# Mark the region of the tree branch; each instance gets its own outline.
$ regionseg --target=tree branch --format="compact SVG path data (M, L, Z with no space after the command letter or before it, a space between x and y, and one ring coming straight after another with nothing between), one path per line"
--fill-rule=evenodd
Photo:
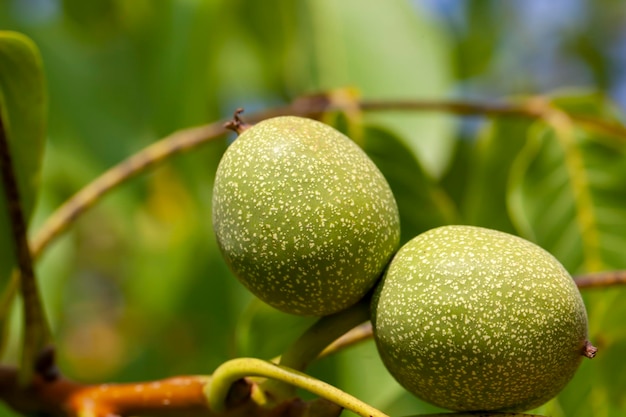
M202 390L206 389L208 377L183 376L159 381L131 384L82 385L60 377L48 382L38 374L29 386L17 385L17 370L10 368L0 368L0 397L21 413L40 412L63 415L89 415L96 417L150 414L156 416L165 415L213 416L218 414L209 410ZM22 258L20 265L24 264L27 276L32 273L32 261L58 236L62 233L82 214L118 185L179 153L190 150L222 136L226 132L221 121L203 126L179 131L138 152L107 171L77 193L52 214L31 242L29 260ZM466 116L477 115L492 117L518 117L544 120L551 106L545 99L535 99L516 104L491 104L457 101L356 101L348 105L331 94L320 94L297 99L291 105L253 114L246 118L250 123L285 114L314 117L326 112L358 109L364 111L436 111ZM280 415L278 409L269 410L253 399L256 384L249 382L235 383L232 390L227 391L226 403L233 400L236 407L229 411L229 416L250 415ZM573 115L568 115L574 123L589 129L626 140L626 130L623 126L597 119ZM577 277L576 282L580 289L626 283L626 271L615 271ZM321 356L329 355L371 337L371 325L366 324L352 330L321 352ZM18 250L28 253L23 225ZM281 412L296 406L291 402L281 405ZM285 371L280 366L272 365L271 372ZM7 201L19 201L10 196ZM3 159L3 178L6 164Z
M608 271L581 275L574 278L575 281L579 289L588 289L620 285L626 284L626 270L618 270L614 271Z
M53 240L62 233L84 212L115 187L127 180L157 165L172 156L195 148L220 137L226 132L224 125L228 121L220 121L207 125L178 131L138 152L110 169L86 186L55 211L48 219L31 242L31 250L34 258L38 257ZM439 101L405 100L355 101L347 104L345 96L331 92L298 98L289 105L270 109L250 115L246 119L251 123L282 115L292 115L316 117L326 112L360 109L369 112L392 111L430 111L443 112L465 116L477 115L493 117L510 117L542 119L551 108L547 100L540 97L513 104L492 104L457 100ZM626 127L594 118L570 115L573 121L590 129L614 136L626 142Z
M89 184L83 188L57 209L46 221L31 242L31 250L34 258L38 257L51 242L62 233L81 215L117 186L143 172L154 167L165 160L177 154L194 148L201 144L218 137L225 132L221 122L216 122L208 125L179 131L145 148L106 171Z
M35 376L31 383L25 386L18 385L18 372L16 368L0 367L0 399L21 414L28 415L82 416L99 417L130 416L177 417L244 417L252 415L263 417L300 416L313 409L326 412L319 416L334 417L339 409L325 402L313 401L306 403L298 399L293 399L278 404L274 407L268 407L256 401L251 394L256 385L242 380L236 382L226 394L224 413L210 410L203 391L212 378L205 376L182 376L154 381L133 383L85 385L60 377L53 381L47 381L39 376Z
M359 343L370 339L373 334L373 330L371 322L368 321L352 329L340 337L330 344L320 353L319 358L326 357Z

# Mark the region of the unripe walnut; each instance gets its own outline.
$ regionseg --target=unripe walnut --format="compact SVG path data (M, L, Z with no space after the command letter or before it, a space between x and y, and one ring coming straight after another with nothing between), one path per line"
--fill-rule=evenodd
M399 215L394 197L384 177L367 155L350 139L333 128L317 121L300 117L286 116L263 121L245 130L226 151L217 170L213 198L213 223L219 246L228 264L239 280L259 298L278 309L294 314L320 316L338 312L357 302L376 282L399 243Z
M537 407L554 397L573 376L583 356L593 357L596 349L587 342L587 314L580 294L570 275L554 257L542 248L519 237L492 230L468 226L445 226L425 232L404 245L393 258L383 279L375 291L372 306L372 319L376 343L384 363L392 375L408 390L424 400L441 407L459 411L522 411Z

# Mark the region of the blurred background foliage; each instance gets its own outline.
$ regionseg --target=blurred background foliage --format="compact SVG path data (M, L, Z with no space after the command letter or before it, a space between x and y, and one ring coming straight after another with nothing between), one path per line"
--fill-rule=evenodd
M31 228L33 232L55 208L101 172L145 146L178 129L226 118L240 105L250 112L286 103L304 94L351 86L368 99L472 99L490 102L540 94L558 98L554 102L563 108L616 121L626 106L626 8L621 0L530 0L511 2L480 0L295 1L145 0L0 0L0 29L18 30L35 40L43 56L49 94L49 125L39 201ZM210 223L212 178L227 141L222 139L175 158L118 188L51 246L37 265L44 296L59 348L61 369L71 377L86 381L129 381L209 372L226 359L242 355L274 357L312 320L277 313L251 297L228 271L217 250ZM573 274L594 270L626 268L626 139L597 137L576 129L573 145L564 147L546 126L529 120L489 120L431 113L366 114L366 129L361 144L386 174L401 205L404 241L426 229L446 223L476 224L520 234L535 241L554 253ZM618 288L586 291L592 341L601 348L597 359L585 362L573 381L558 398L537 411L554 416L622 416L626 410L624 290ZM312 373L396 416L437 410L405 393L384 370L371 341L315 364ZM17 329L11 333L6 361L16 362L19 337ZM582 172L566 167L571 150L583 156ZM591 198L581 202L576 184L580 185ZM14 330L21 319L15 310ZM1 408L0 415L14 415Z

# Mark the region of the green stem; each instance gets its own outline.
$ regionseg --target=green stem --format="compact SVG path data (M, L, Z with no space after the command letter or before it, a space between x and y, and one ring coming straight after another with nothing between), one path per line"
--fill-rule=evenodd
M298 371L304 371L310 363L319 357L326 347L350 330L369 319L369 309L370 299L369 294L356 304L346 310L321 318L305 331L280 357L279 364ZM271 379L262 384L263 390L279 398L288 398L295 395L295 387L280 381Z
M345 310L332 315L322 317L303 333L282 355L279 362L281 365L289 367L296 370L303 371L307 368L309 364L317 358L325 348L348 331L369 319L369 311L370 297L367 296L356 304Z
M212 376L212 381L205 386L204 392L211 411L219 413L225 411L225 401L232 384L238 380L247 377L263 377L275 379L310 392L334 403L363 417L388 417L386 414L333 386L296 370L264 360L252 358L238 358L226 362L216 369Z

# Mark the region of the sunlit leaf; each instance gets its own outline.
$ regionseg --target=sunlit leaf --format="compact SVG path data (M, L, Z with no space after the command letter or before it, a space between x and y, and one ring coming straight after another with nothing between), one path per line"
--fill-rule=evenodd
M451 68L447 54L447 39L434 22L425 19L407 1L364 2L357 0L323 0L308 2L305 11L303 39L308 52L310 77L304 82L306 88L321 92L344 87L354 87L361 91L364 99L419 99L439 97L449 89L451 78ZM383 125L399 135L416 155L429 173L439 176L448 162L452 149L452 121L440 115L391 112L382 114L369 115L368 119Z
M509 207L513 218L521 233L552 252L573 273L604 269L622 269L626 267L626 205L626 139L617 135L608 136L572 125L571 120L557 132L552 128L538 123L528 131L527 141L514 164L510 180ZM623 288L593 290L583 293L589 317L589 339L599 347L599 355L591 361L584 361L578 373L557 399L547 405L548 415L620 415L623 408L624 362L618 359L623 353L626 337L623 321L626 307L622 301ZM554 97L552 103L574 115L618 124L622 116L597 93L571 93Z
M573 129L571 138L561 138L552 129L544 126L536 126L529 134L525 145L513 167L510 185L509 208L516 224L523 235L538 243L551 252L573 273L603 269L618 269L626 267L626 259L623 249L626 245L626 168L626 144L610 146L582 129Z

